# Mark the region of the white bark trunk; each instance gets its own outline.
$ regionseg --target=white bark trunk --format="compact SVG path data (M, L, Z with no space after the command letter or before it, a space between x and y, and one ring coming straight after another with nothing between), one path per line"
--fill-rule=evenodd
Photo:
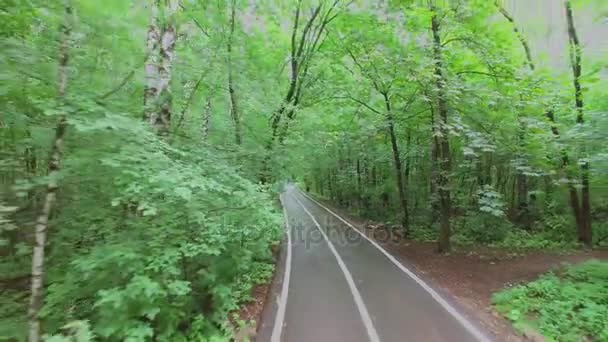
M36 222L35 231L35 244L33 249L31 279L31 288L28 312L28 342L36 342L40 341L40 325L39 314L44 298L44 288L43 283L45 255L45 246L47 238L48 224L51 213L55 202L58 185L56 179L59 171L62 154L64 137L67 124L66 117L66 113L60 115L56 127L56 132L48 167L49 173L49 182L47 186L47 192L42 210ZM70 30L69 22L72 10L69 1L64 4L65 18L61 28L62 34L59 61L58 97L62 103L65 97L68 79L67 68L69 57L68 53Z
M160 29L158 26L158 0L151 1L150 15L150 19L146 42L147 50L147 58L145 66L145 80L146 82L144 94L144 119L150 124L154 126L158 119L158 112L157 105L159 90L159 52Z
M160 111L155 127L160 134L165 134L169 131L171 118L172 96L170 86L172 76L171 72L172 66L175 56L175 46L177 38L177 32L174 18L173 17L177 10L178 4L176 0L165 0L164 19L164 24L161 31L160 44L160 60L158 89L159 95L159 107Z

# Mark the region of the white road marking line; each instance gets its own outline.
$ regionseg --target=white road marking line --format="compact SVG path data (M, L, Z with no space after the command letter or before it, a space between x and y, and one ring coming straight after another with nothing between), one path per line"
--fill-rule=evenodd
M295 200L311 218L316 226L323 236L336 259L345 277L348 284L364 325L367 331L368 336L371 342L381 342L371 319L370 315L356 286L352 276L345 264L332 243L328 237L314 217L296 197L293 197Z
M299 189L298 190L301 194L324 209L344 223L358 233L379 250L394 264L405 273L413 279L424 289L447 311L459 322L480 342L488 342L491 341L474 326L451 305L426 283L403 265L394 257L386 251L386 250L373 240L369 238L358 229L328 208L311 197Z
M286 264L284 272L281 293L278 303L278 307L271 337L271 342L280 342L284 323L290 278L292 253L291 230L287 213L286 208L281 194L280 199L283 208L283 212L285 220L285 225L287 233L287 249Z

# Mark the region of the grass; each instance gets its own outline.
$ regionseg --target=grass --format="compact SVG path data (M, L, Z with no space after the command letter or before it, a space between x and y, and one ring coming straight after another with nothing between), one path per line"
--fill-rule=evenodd
M493 297L493 303L498 311L514 323L515 327L521 330L526 327L532 327L546 337L548 341L608 341L608 284L608 262L592 260L575 266L571 266L559 273L548 273L535 281L498 292Z

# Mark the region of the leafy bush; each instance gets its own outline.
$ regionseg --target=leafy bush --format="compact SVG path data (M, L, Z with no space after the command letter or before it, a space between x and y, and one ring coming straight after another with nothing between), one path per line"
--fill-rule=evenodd
M421 226L415 226L410 230L409 235L410 238L417 241L429 242L436 241L437 239L437 229L431 228L433 227Z
M280 215L273 209L271 196L258 186L241 177L222 162L204 150L197 151L196 155L166 145L154 136L141 133L146 142L132 143L127 153L99 153L102 163L80 159L79 170L96 168L98 172L113 174L114 192L104 191L105 203L96 196L98 213L82 218L77 223L72 221L80 205L91 205L87 201L75 202L64 210L66 220L59 218L58 226L72 227L52 236L55 245L70 242L84 246L67 259L65 251L53 250L50 256L56 262L50 270L47 301L43 314L50 327L59 328L65 321L90 320L93 333L105 340L148 339L171 341L188 340L188 335L201 333L205 336L223 327L229 312L238 308L237 303L248 296L251 286L270 277L272 260L269 246L279 240ZM73 175L85 183L99 183L83 174ZM76 231L85 232L85 241Z
M560 274L550 273L535 281L496 293L493 298L493 302L497 310L515 323L516 327L534 326L546 337L560 341L580 341L589 338L599 341L608 341L608 285L608 262L593 260L576 266L570 267Z
M239 304L249 298L252 286L268 279L272 275L273 261L270 246L279 242L282 216L274 205L274 195L263 187L244 178L218 154L203 148L188 150L168 145L135 119L103 117L78 123L68 145L74 149L66 156L61 209L52 223L53 229L49 242L45 305L41 313L46 333L53 335L52 340L71 340L74 335L59 334L69 322L88 322L87 331L104 341L137 340L177 341L204 340L216 336L229 336L228 313L239 308ZM84 152L71 144L76 141L82 143L88 139L106 142L88 146ZM8 331L1 334L20 337L25 331L22 325L20 331ZM23 301L12 301L20 308L14 312L26 312ZM115 128L109 132L104 132L104 122ZM12 320L6 320L0 326L14 324Z
M461 245L467 245L475 243L488 244L503 240L511 230L516 229L504 217L482 212L471 212L466 215L458 218L454 226L455 232L453 238L454 242Z
M608 222L598 222L594 224L593 229L593 234L595 242L596 245L603 246L608 246Z
M537 232L533 233L518 229L508 231L504 238L504 239L493 244L493 246L512 249L525 250L551 250L566 251L577 247L577 244L572 240L567 240L563 239L557 240L551 233L543 232Z

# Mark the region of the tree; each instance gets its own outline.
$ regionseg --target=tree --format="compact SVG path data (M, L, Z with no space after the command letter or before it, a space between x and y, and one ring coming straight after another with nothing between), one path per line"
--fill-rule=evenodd
M584 159L579 161L581 172L581 199L579 204L578 191L571 191L571 205L577 219L578 239L588 247L591 247L593 242L592 237L589 174L589 162ZM583 92L580 80L582 74L581 55L582 54L579 40L574 22L571 2L568 0L564 1L565 7L570 48L570 60L572 69L575 104L577 114L576 117L576 122L579 126L584 124L584 109Z
M439 196L440 212L440 230L438 242L438 251L441 253L449 252L451 247L450 241L451 233L450 221L452 209L449 180L451 169L451 159L449 142L448 119L448 105L445 92L446 82L443 67L441 32L441 25L437 9L431 0L429 3L431 14L431 27L433 42L434 71L436 79L437 105L438 118L435 120L437 128L434 128L433 132L436 137L435 143L437 162L440 171L435 173L437 178L435 182Z
M229 35L227 39L228 71L228 89L230 100L230 114L234 125L235 143L239 146L242 142L241 124L238 109L237 100L234 87L232 57L232 48L235 30L235 22L236 0L232 0L230 6L230 24Z
M44 297L43 279L45 274L45 250L49 226L49 220L56 201L57 193L59 188L58 179L63 150L64 140L67 126L66 101L66 94L68 82L68 71L70 36L71 29L70 24L72 10L70 1L65 1L64 5L65 17L60 29L61 33L61 38L59 56L59 76L57 85L59 102L63 108L58 108L62 113L58 116L54 139L48 164L48 182L43 207L36 221L35 234L35 243L32 256L31 289L28 313L29 319L29 324L28 342L37 342L41 340L40 325L40 312Z
M150 20L146 42L147 46L147 60L145 68L147 82L144 94L145 114L145 120L155 128L160 135L166 135L170 128L172 109L172 96L170 86L172 75L172 66L175 54L175 46L177 38L177 32L174 16L177 10L178 2L174 0L153 0L150 9Z

